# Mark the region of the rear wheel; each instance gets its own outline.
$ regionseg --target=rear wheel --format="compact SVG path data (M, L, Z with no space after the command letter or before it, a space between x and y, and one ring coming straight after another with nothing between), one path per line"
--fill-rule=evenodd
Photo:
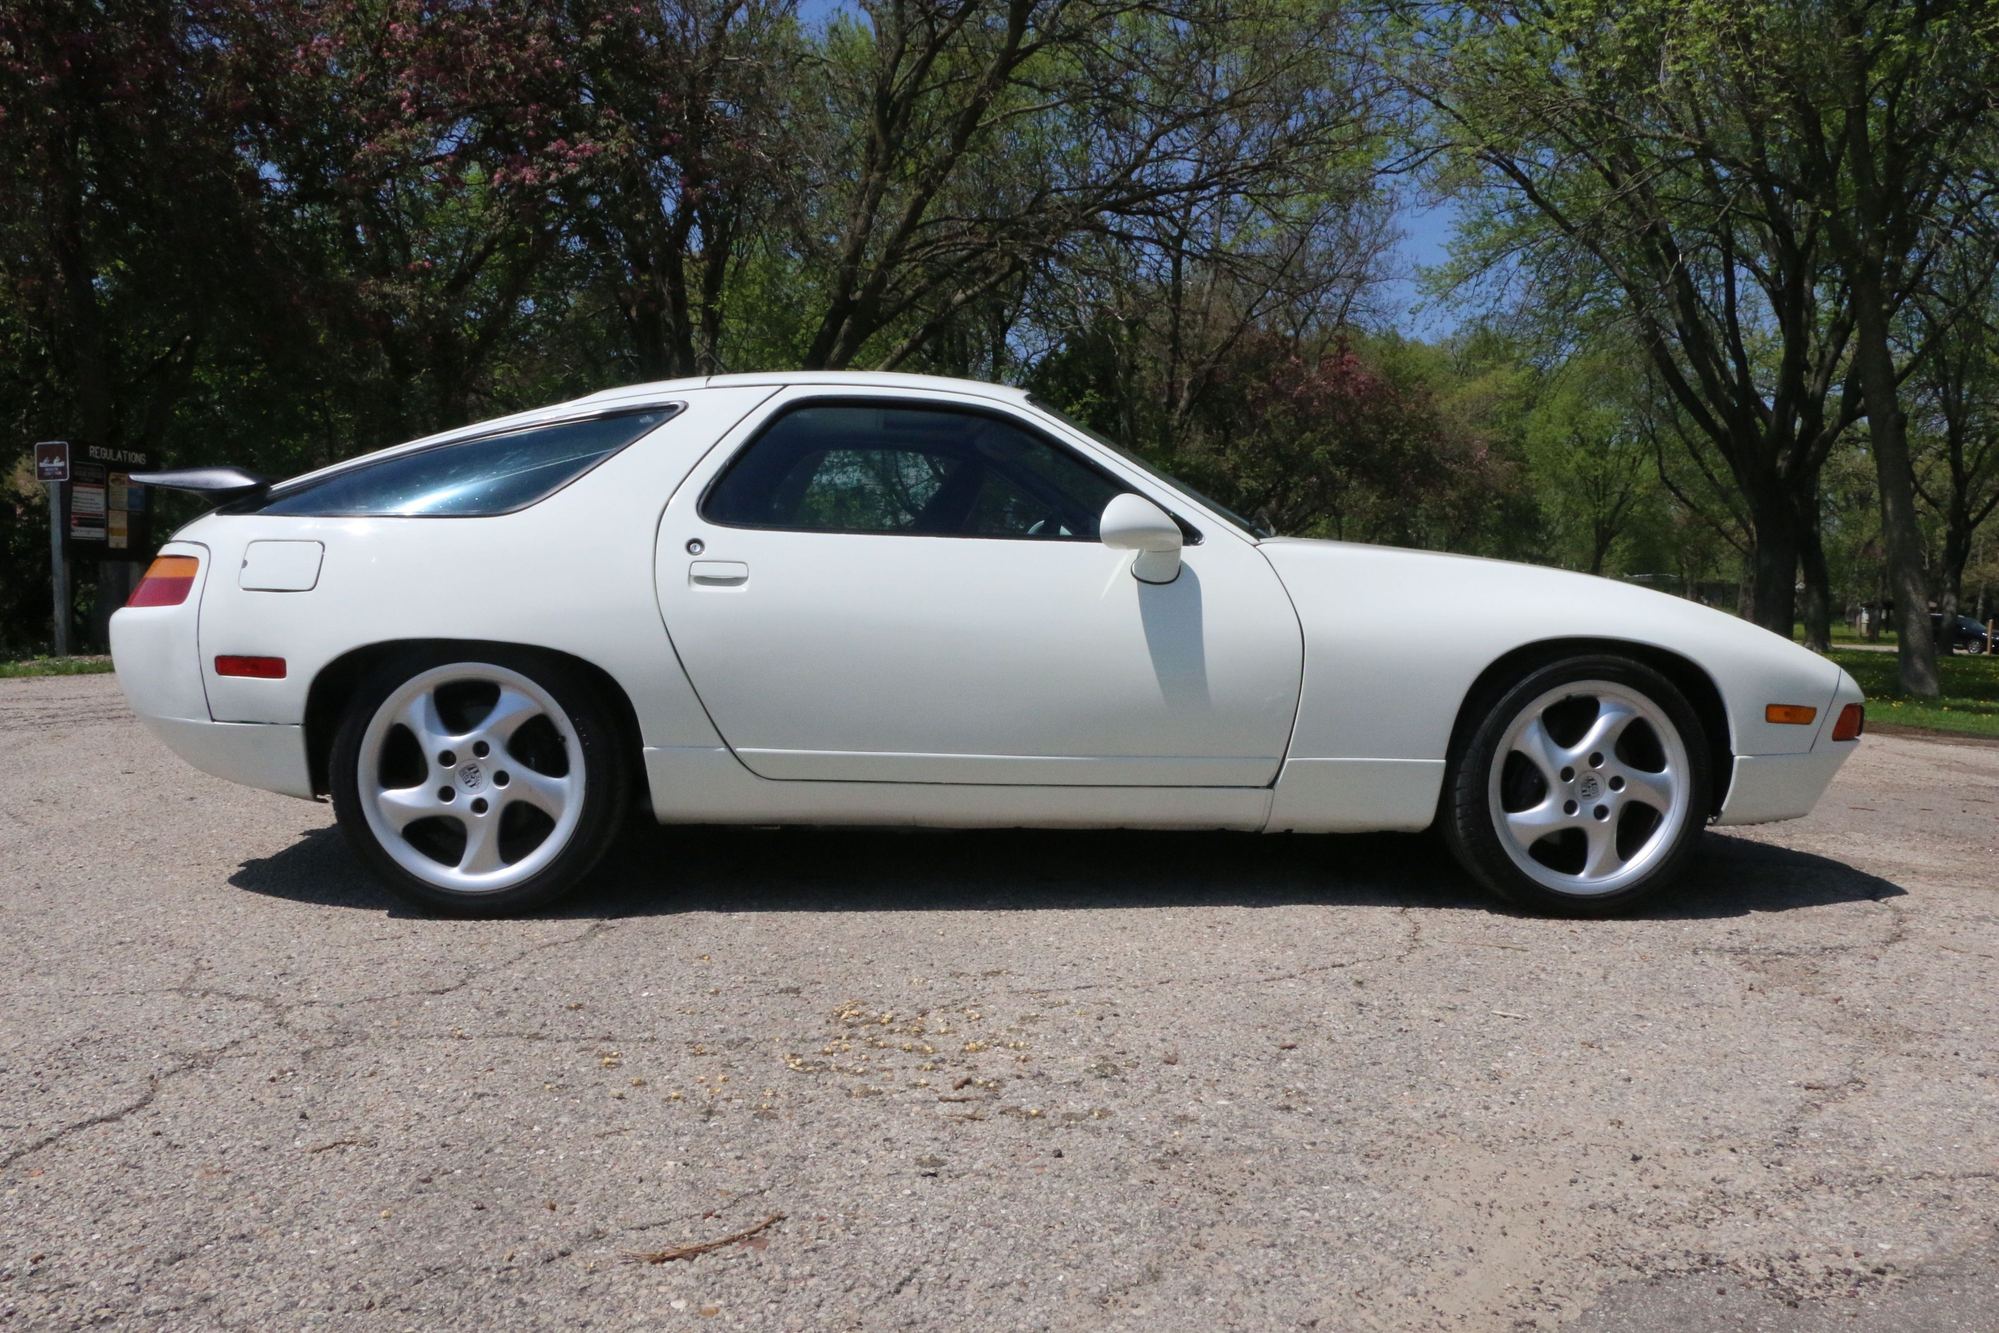
M358 689L334 741L331 778L336 816L356 853L396 891L429 907L467 914L499 914L537 908L572 888L594 867L612 840L626 806L625 778L614 720L599 698L558 662L530 654L498 653L471 658L448 652L410 652L384 665Z
M1689 863L1707 819L1712 784L1706 739L1695 712L1669 680L1639 663L1609 655L1562 660L1531 672L1494 700L1450 765L1444 824L1448 841L1461 863L1486 886L1523 907L1560 914L1601 916L1629 909L1676 878Z

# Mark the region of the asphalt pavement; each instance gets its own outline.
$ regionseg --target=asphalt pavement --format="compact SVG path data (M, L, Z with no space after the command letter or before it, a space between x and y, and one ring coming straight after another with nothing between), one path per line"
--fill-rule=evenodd
M319 806L228 786L180 765L134 722L109 677L0 680L0 1320L21 1328L1487 1329L1991 1329L1999 1309L1999 747L1870 736L1811 820L1711 836L1690 884L1639 919L1581 924L1515 916L1472 892L1428 838L707 830L634 832L590 888L551 916L507 922L434 921L404 910L365 877Z

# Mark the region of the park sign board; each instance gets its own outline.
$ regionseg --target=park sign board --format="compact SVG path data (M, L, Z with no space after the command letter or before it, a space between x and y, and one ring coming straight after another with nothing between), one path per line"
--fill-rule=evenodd
M142 451L85 443L69 445L68 485L64 487L59 526L65 554L72 558L110 560L141 560L151 556L150 507L146 487L132 483L129 473L149 469L152 459Z
M70 475L70 443L65 440L37 442L34 447L37 481L44 483L55 483L67 481Z

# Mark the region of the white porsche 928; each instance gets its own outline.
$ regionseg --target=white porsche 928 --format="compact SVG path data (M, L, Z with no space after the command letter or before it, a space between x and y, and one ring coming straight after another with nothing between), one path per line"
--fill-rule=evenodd
M111 627L116 673L135 711L184 760L216 776L305 799L327 796L360 858L403 894L442 909L496 914L544 904L588 875L635 801L670 823L1186 828L1309 833L1440 828L1465 869L1493 891L1534 910L1600 915L1628 908L1687 869L1703 829L1805 815L1862 733L1861 691L1843 670L1782 638L1693 602L1575 573L1439 554L1271 536L1013 388L908 375L728 375L621 389L391 448L272 486L232 468L153 474L152 483L210 492L221 506L174 535ZM1428 628L1442 611L1456 630L1443 642Z

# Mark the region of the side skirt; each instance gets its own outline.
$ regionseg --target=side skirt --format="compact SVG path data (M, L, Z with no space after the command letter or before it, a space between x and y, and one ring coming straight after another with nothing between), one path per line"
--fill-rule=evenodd
M1443 760L1377 759L1291 759L1286 760L1276 785L1267 832L1340 832L1419 831L1433 824L1446 766Z
M644 757L657 818L663 823L916 826L954 828L1076 828L1107 827L1259 831L1268 821L1273 791L1266 787L1126 787L995 785L783 780L762 779L748 771L726 747L646 747Z

